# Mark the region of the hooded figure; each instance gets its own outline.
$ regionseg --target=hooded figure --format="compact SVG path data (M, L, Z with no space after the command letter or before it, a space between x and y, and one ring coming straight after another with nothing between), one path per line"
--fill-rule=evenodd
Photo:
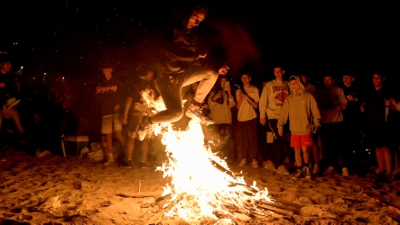
M298 75L293 75L289 78L290 86L290 94L286 99L281 109L280 115L278 121L277 127L280 134L283 129L283 127L289 116L290 124L290 130L292 134L296 134L300 135L305 134L311 134L313 129L312 128L313 126L317 128L320 127L320 122L321 116L315 99L312 94L306 91L303 84L302 84Z

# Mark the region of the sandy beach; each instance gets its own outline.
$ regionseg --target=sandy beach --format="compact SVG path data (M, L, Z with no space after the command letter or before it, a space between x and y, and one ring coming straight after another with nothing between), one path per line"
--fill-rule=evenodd
M191 224L177 218L173 218L163 215L165 211L156 202L163 192L163 188L168 182L168 178L163 178L163 172L157 171L153 168L139 168L137 163L131 168L122 168L116 163L108 167L99 162L77 156L69 156L65 157L49 155L39 158L35 158L12 148L1 150L0 163L0 224L133 224L137 225L152 224ZM336 174L308 179L294 179L290 176L284 176L262 168L255 169L250 166L242 167L232 165L230 169L237 173L241 171L247 183L257 182L257 186L261 189L267 188L270 197L296 207L286 210L290 214L274 213L267 217L251 216L244 220L235 218L235 224L400 224L400 197L399 180L391 184L373 182L372 178L362 178L354 176L346 177ZM207 220L198 222L198 224L227 224L223 221Z

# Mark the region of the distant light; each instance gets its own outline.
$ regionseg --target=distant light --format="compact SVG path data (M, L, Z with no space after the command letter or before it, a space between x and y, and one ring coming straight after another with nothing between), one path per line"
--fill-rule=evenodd
M44 76L48 75L46 74L48 73L44 73Z
M22 69L23 69L23 66L19 67Z
M35 77L31 78L34 80L37 78Z

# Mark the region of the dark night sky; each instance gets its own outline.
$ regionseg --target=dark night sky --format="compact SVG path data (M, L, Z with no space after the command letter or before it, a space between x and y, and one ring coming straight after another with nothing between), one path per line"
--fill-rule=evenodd
M313 76L329 73L337 75L347 72L369 77L373 70L379 70L393 77L398 74L399 48L398 39L399 19L394 4L348 4L321 2L316 4L263 2L242 1L238 3L222 1L218 3L211 3L208 17L198 29L208 34L213 38L207 40L224 52L227 56L225 60L232 67L231 76L236 78L241 70L248 68L256 74L258 80L272 78L272 65L281 64L291 73L306 72ZM172 10L179 11L176 4L169 3L141 2L139 7L137 2L118 1L90 4L75 0L71 1L30 2L12 1L2 3L1 21L3 21L0 46L0 51L7 51L17 59L18 64L25 66L33 71L56 70L71 74L92 73L102 56L109 52L131 66L124 66L122 70L129 74L134 73L138 63L150 50L153 42L161 30L168 26ZM17 46L12 44L18 42Z

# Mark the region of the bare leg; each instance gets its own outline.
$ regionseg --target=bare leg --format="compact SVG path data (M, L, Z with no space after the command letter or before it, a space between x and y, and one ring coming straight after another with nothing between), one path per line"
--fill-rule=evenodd
M320 156L319 155L319 147L316 140L313 140L312 143L312 151L313 155L312 153L314 160L314 164L317 164L318 166ZM311 153L310 156L311 158ZM311 163L311 160L310 161Z
M123 147L125 143L125 139L122 134L122 131L116 131L114 132L115 136L121 145L121 147Z
M128 160L132 160L132 157L135 145L135 138L129 138L127 142L127 158Z
M112 142L112 133L108 133L110 134L105 134L105 135L107 150L108 153L113 153Z
M109 134L105 134L106 143L108 155L107 156L107 160L104 164L105 166L109 166L110 164L114 162L113 154L112 137L112 133L107 133Z
M383 150L381 148L377 148L375 149L376 153L376 157L378 164L379 172L384 172L385 170L384 163L383 154Z
M321 135L318 135L317 145L319 153L318 151L318 160L322 159L324 158L322 144L322 140Z
M303 154L304 163L307 164L309 163L309 147L305 146L303 146L301 147Z
M381 149L384 163L385 165L386 172L389 176L391 174L392 170L392 159L390 151L388 147L382 147Z
M148 135L142 142L141 150L142 152L142 162L147 162L147 159L149 147L149 140Z
M295 152L295 156L296 166L298 167L302 167L302 163L301 152L301 148L294 148Z

